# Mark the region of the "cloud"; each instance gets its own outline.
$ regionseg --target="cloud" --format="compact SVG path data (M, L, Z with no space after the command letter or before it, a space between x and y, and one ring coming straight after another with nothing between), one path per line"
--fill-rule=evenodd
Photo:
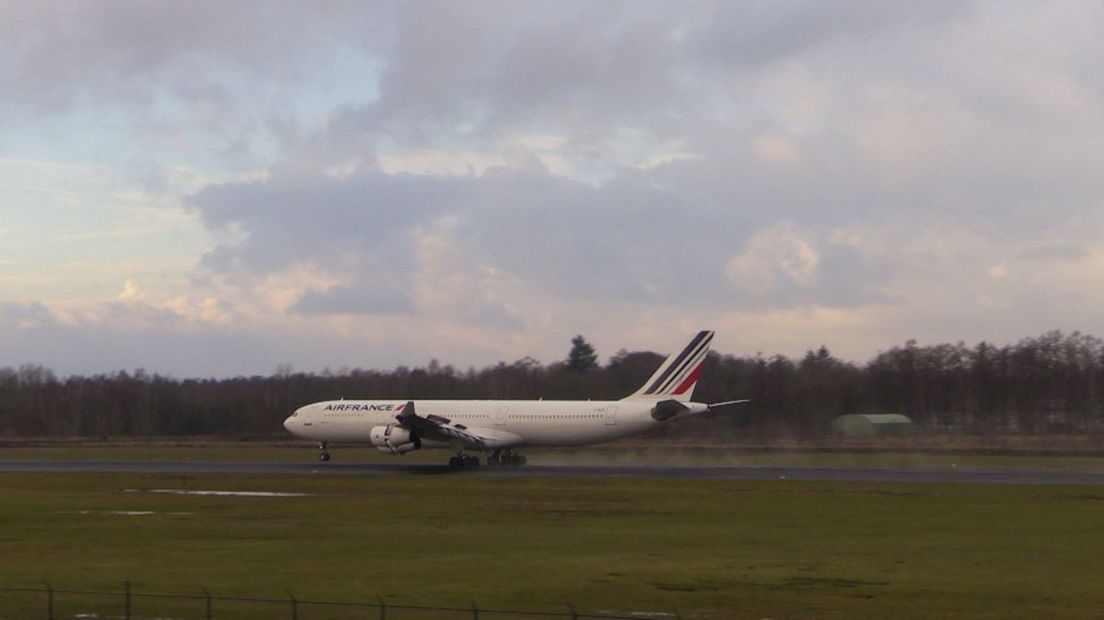
M208 188L188 199L191 206L214 231L236 230L233 240L221 243L203 259L204 268L213 275L236 274L247 281L261 279L295 264L312 263L344 280L343 286L327 293L308 295L295 308L306 312L390 312L408 308L420 313L494 317L504 320L512 314L507 293L531 299L537 294L552 294L565 303L586 299L617 301L663 301L670 295L702 295L715 299L728 295L724 286L702 292L698 286L705 279L723 274L723 250L744 235L727 214L682 205L672 193L650 187L648 175L632 174L600 188L539 171L492 166L482 175L446 176L365 172L342 177L280 178ZM470 306L479 299L482 311Z
M156 89L165 83L172 88L171 95L187 101L223 101L230 94L218 78L227 75L242 76L259 73L276 79L293 76L328 48L326 40L346 40L355 33L370 40L380 19L360 19L371 16L353 5L326 2L310 7L285 6L276 8L249 0L230 4L202 0L183 4L162 1L146 2L116 0L89 5L49 1L30 3L9 2L0 7L0 32L15 56L5 70L7 101L61 111L88 100L88 96L117 103L126 99L152 104L160 95ZM373 9L374 17L386 15L387 9Z
M362 289L345 286L341 286L323 292L313 291L306 291L296 299L290 310L297 313L323 315L346 314L372 315L377 314L401 314L409 312L412 308L407 298L383 294L373 294L370 288Z
M1086 248L1078 245L1057 243L1026 248L1019 253L1018 257L1025 260L1055 261L1074 260L1086 258L1090 253Z
M894 315L910 306L946 318L936 299L975 306L1008 297L989 277L993 266L1016 256L999 247L1036 247L1040 225L1082 247L1100 227L1101 188L1094 173L1019 147L1039 136L1044 149L1091 160L1098 148L1058 118L1072 114L1097 127L1085 80L1043 69L1024 76L991 58L969 55L980 28L1000 12L1006 24L1019 20L990 4L703 6L701 12L673 12L659 4L627 12L607 6L569 5L566 10L512 4L427 12L409 5L399 11L380 77L378 99L340 109L319 139L336 145L344 134L363 141L355 165L336 174L300 169L284 177L278 166L268 180L208 188L189 199L211 228L240 230L242 242L217 246L203 264L217 274L244 268L257 278L309 259L347 281L331 291L306 293L290 310L315 314L390 314L438 317L524 330L573 317L596 301L628 307L691 307L702 316L766 316ZM1036 124L1010 129L978 82L1001 87L1011 102L1031 93L1025 108L1006 102L1010 114L1029 114ZM1055 182L1074 173L1078 190L1063 209L1093 223L1083 229L1054 214ZM1013 26L985 44L992 50L1018 46ZM1043 74L1062 86L1051 99L1036 97ZM1073 11L1056 10L1053 19L1068 25ZM946 283L954 282L963 295L947 296ZM948 44L934 50L929 41L942 37Z
M139 289L133 280L128 279L124 284L123 291L118 295L118 299L125 302L133 302L140 301L146 296Z
M16 192L2 205L9 255L0 255L0 281L11 289L4 327L10 333L123 335L128 328L162 341L207 330L268 353L354 360L369 346L405 361L455 354L455 363L531 354L559 357L563 339L581 331L610 347L675 347L668 334L718 324L772 353L771 338L797 350L822 343L860 356L906 338L1011 340L1054 327L1104 332L1095 314L1104 222L1102 40L1094 27L1104 16L1099 3L909 2L670 3L488 2L461 4L320 4L302 8L253 3L8 3L0 5L0 35L14 51L0 66L3 165ZM135 255L87 273L98 291L51 266L54 288L28 289L26 266L38 257L24 230L42 231L50 243ZM171 214L192 226L186 242L179 222L104 216L102 196ZM157 229L159 243L135 243Z
M742 290L752 295L768 295L783 283L801 287L807 286L814 279L820 258L816 250L789 226L783 224L756 234L747 243L743 252L727 262L724 270L731 281Z

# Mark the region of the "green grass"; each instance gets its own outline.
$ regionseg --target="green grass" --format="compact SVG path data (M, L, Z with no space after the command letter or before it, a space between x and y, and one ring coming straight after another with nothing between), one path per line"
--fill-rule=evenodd
M136 591L198 592L204 585L216 594L282 598L289 589L302 599L374 601L377 595L392 603L468 606L473 599L484 606L559 610L570 600L578 609L680 611L685 618L1099 618L1104 601L1099 582L1104 535L1104 491L1094 487L822 483L516 477L511 475L277 476L0 474L0 585L40 587L45 578L56 588L118 589L123 580L132 579ZM162 488L307 492L305 497L225 497L172 495L127 491ZM0 595L0 618L43 617L41 595ZM88 597L60 597L69 616L94 605ZM172 609L173 618L201 617L201 606L190 600ZM341 617L336 610L305 611L301 618ZM154 511L153 515L123 515L111 511Z

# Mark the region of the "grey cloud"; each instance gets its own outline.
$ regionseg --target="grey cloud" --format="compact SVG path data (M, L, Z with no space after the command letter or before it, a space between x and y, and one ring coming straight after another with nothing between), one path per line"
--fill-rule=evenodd
M369 281L358 287L341 286L323 292L309 291L300 298L293 307L292 311L304 314L406 314L413 310L409 299L404 295L397 295Z
M425 221L462 198L462 185L456 180L367 172L339 179L318 175L273 178L265 181L210 186L187 198L189 207L199 212L208 228L223 232L240 231L246 234L241 243L222 245L206 256L204 262L209 267L223 271L237 264L259 272L279 270L299 261L314 259L327 264L339 264L358 257L375 256L387 263L387 257L401 257L407 254L408 233L413 225Z
M239 226L246 241L221 245L203 260L206 267L217 272L244 266L262 277L298 263L316 264L353 279L352 288L314 294L303 299L297 309L304 312L378 310L361 299L382 295L410 297L419 245L440 217L451 218L456 224L450 241L457 247L456 271L478 280L478 271L488 268L516 278L527 285L568 299L661 300L675 295L726 296L725 288L703 289L700 283L721 277L724 257L736 248L745 234L738 214L715 213L684 204L674 194L647 187L648 176L632 176L600 188L546 174L499 169L479 177L392 176L373 172L342 179L320 176L290 185L282 180L222 186L205 190L188 200L211 227ZM393 299L384 304L386 310L410 305Z
M0 326L17 329L33 327L38 325L54 323L55 318L46 306L39 302L0 302Z
M77 110L110 110L117 106L130 113L163 105L165 95L184 105L213 105L229 114L228 104L236 105L248 92L306 80L338 54L374 53L384 27L389 21L390 7L330 0L303 5L242 0L229 3L205 0L189 2L121 0L87 3L48 1L38 2L7 2L0 6L0 34L11 54L0 67L1 104L21 113L62 113Z
M922 28L944 22L963 12L968 3L956 2L827 4L822 2L742 3L702 1L679 6L668 3L540 3L492 2L473 5L403 4L396 19L396 37L380 82L380 100L347 108L334 125L344 132L350 126L364 127L408 140L431 141L434 134L460 124L472 124L478 135L497 135L512 127L554 126L578 140L646 122L653 132L693 115L708 115L721 101L711 85L729 86L732 81L829 44L836 38L858 37L905 28Z
M854 0L844 3L829 3L812 0L799 0L788 2L744 3L732 2L711 3L711 10L703 11L708 17L699 21L688 36L693 54L700 63L725 69L734 66L761 66L796 56L839 39L859 38L906 28L942 23L965 10L969 2L940 0L928 2L880 2L876 0Z
M812 304L845 305L892 301L893 281L923 258L828 243L828 231L853 225L892 231L897 240L958 229L1019 246L1040 226L1084 242L1093 233L1054 213L1054 205L1099 225L1104 184L1085 162L1098 161L1102 146L1087 131L1067 126L1051 111L1024 128L987 115L986 100L967 88L948 90L938 84L942 72L961 85L977 74L996 82L1003 67L971 60L958 67L954 53L933 49L930 40L945 36L964 46L998 8L990 4L811 5L703 5L711 10L674 15L666 5L650 5L628 14L618 5L573 5L549 17L547 5L485 5L424 15L416 4L401 11L395 48L382 78L380 102L337 115L342 132L359 127L371 145L384 134L405 145L468 140L480 132L541 127L570 136L564 154L585 160L574 141L594 124L632 127L651 137L677 135L690 157L640 171L621 166L601 185L590 185L534 170L493 169L479 177L391 176L369 170L342 180L318 175L203 191L190 201L213 227L237 223L248 236L242 245L221 245L207 259L208 268L225 269L237 260L262 273L309 259L353 278L352 297L377 286L397 296L416 271L416 240L440 217L454 217L461 270L495 269L559 298L651 302L682 298L733 308L765 308ZM782 282L770 294L752 298L726 283L725 266L757 232L790 221L809 235L819 260L809 282ZM763 115L764 99L775 109L808 105L801 90L774 92L780 58L796 63L810 88L825 89L824 102L800 124ZM772 162L756 149L763 136L792 144L793 157ZM301 309L339 308L345 292L312 296ZM389 235L385 253L366 248L365 230ZM455 132L454 123L474 123L475 134ZM656 56L628 53L652 43ZM786 33L780 38L759 39L758 31ZM1089 107L1082 121L1101 124ZM724 91L703 76L718 77Z
M269 374L282 362L292 363L296 368L308 371L344 367L387 367L391 365L423 363L435 353L414 346L392 341L383 353L350 342L350 337L305 327L273 334L271 327L248 325L227 326L193 325L174 314L139 304L106 304L98 308L104 316L96 320L76 319L62 323L45 304L0 302L0 367L32 363L41 364L63 376L140 369L184 378L199 377L221 377L245 374Z
M270 374L280 360L296 362L297 367L316 369L330 365L337 356L326 357L318 353L321 340L310 346L298 337L274 338L271 334L247 328L231 330L189 330L169 325L150 326L143 329L119 321L105 324L62 325L56 322L44 322L33 327L19 328L0 323L0 338L5 344L0 366L39 362L62 376L139 369L182 377L206 377L256 373ZM342 361L356 362L345 357Z
M63 107L99 97L141 100L153 92L183 106L212 106L205 131L221 135L237 129L231 110L256 104L241 93L251 85L287 95L290 108L317 94L316 83L348 48L378 57L378 100L350 95L317 135L269 108L253 117L282 150L266 181L212 185L185 199L218 240L200 266L201 274L236 278L243 288L304 262L339 276L341 286L305 293L291 311L302 314L409 314L431 305L419 286L430 250L438 251L431 282L459 300L441 311L476 325L517 326L510 296L538 295L565 315L583 299L616 308L673 305L704 312L907 303L951 282L964 292L954 301L970 309L976 297L1018 308L1022 298L986 273L1007 258L1055 262L1096 253L1103 224L1104 76L1100 3L913 2L488 3L316 4L273 10L269 4L181 4L9 5L0 32L17 49L16 74L0 72L6 100ZM575 167L564 173L530 151L477 175L387 174L376 168L376 154L438 149L502 156L510 140L543 134L565 142L549 149ZM758 263L727 269L762 233L787 226L808 245L816 264ZM839 244L834 231L864 229L881 238ZM944 316L928 314L905 322L928 329ZM770 291L754 292L750 275L771 283ZM339 177L318 171L327 164L353 172ZM965 326L987 321L955 315Z
M986 3L698 4L692 12L653 4L628 13L621 5L566 5L548 16L547 5L510 5L505 8L423 14L416 5L400 13L398 41L383 76L379 102L345 110L334 124L345 134L352 126L416 144L433 144L443 134L459 141L535 128L568 136L567 154L587 163L588 154L609 151L616 131L629 126L654 139L675 138L699 159L668 166L654 178L672 183L697 208L727 209L737 202L741 216L765 223L788 218L823 225L848 223L860 218L889 225L928 226L952 217L1011 230L1040 225L1054 207L1092 209L1104 186L1090 164L1104 156L1101 144L1063 115L1034 110L1029 126L1019 126L1023 83L1001 93L1005 112L992 116L990 91L1007 86L1010 69L998 59L1018 41L999 37L986 43L996 51L966 59L975 32L995 19L1002 6ZM814 124L795 133L782 121L763 116L763 105L779 108L802 103L774 99L763 93L765 79L777 73L785 60L828 89L826 109ZM764 130L795 138L801 161L795 166L770 166L756 160L749 146ZM863 143L879 139L902 150L896 163ZM899 138L870 123L884 114L886 128L904 131ZM1101 124L1091 105L1083 122ZM453 132L458 123L475 127L460 137ZM951 39L944 49L932 42Z
M1090 252L1084 247L1071 244L1053 244L1051 245L1042 245L1025 249L1018 253L1018 257L1025 260L1039 260L1043 261L1058 260L1075 260L1084 258L1088 256Z

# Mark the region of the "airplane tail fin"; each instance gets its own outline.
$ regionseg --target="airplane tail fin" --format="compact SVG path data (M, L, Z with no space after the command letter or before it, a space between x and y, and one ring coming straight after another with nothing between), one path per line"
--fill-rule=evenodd
M647 399L689 401L704 364L714 332L710 331L700 331L680 352L671 354L639 390L624 399Z

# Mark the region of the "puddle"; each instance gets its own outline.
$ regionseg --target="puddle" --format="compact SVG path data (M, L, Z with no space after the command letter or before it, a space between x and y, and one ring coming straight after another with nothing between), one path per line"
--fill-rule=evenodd
M598 614L605 614L622 616L626 614L631 617L645 619L659 619L678 618L678 614L667 612L639 611L607 610L598 610Z
M293 492L249 491L194 490L174 489L125 489L125 492L132 493L149 493L202 496L208 496L257 497L304 497L312 495L307 493Z
M77 510L75 511L56 511L55 514L97 515L135 516L146 516L160 514L171 516L182 516L195 514L191 512L172 512L158 513L157 511L139 510Z
M123 620L123 617L119 616L101 616L97 613L75 613L73 616L73 620ZM148 619L151 620L182 620L178 618L162 618L158 616ZM128 616L127 618L136 618L134 617Z

